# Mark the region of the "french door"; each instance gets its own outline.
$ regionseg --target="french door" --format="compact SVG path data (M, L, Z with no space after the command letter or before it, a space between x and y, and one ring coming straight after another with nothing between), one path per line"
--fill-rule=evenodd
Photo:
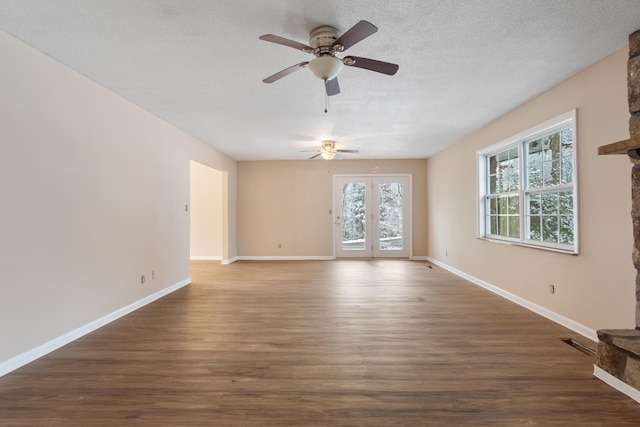
M379 175L351 176L342 175L335 177L335 185L334 189L335 203L334 217L335 227L336 257L411 257L411 243L410 214L411 210L410 191L410 175Z

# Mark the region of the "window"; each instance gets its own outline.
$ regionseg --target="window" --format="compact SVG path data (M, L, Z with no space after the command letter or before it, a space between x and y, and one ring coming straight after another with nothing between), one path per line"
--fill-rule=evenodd
M479 236L484 238L574 253L578 252L577 216L576 149L575 110L537 127L486 149L478 153L480 177Z

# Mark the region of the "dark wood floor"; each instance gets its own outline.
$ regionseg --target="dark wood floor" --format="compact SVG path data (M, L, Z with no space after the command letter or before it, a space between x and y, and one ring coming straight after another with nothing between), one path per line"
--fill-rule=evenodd
M390 260L352 261L240 262L225 266L210 262L192 263L192 284L0 379L0 426L226 426L495 426L609 426L640 425L640 405L592 376L594 359L559 340L568 336L593 346L588 340L437 267L428 268L428 263Z

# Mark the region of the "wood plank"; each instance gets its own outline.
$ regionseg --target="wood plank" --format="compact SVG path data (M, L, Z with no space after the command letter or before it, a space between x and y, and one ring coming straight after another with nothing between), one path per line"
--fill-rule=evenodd
M399 260L342 260L334 261L243 262L226 265L204 261L191 263L194 283L104 327L0 379L0 425L95 426L177 426L190 425L295 426L310 425L370 426L531 425L620 426L640 424L640 405L592 376L594 359L559 340L567 336L594 347L592 343L554 323L428 263Z
M640 138L629 138L631 139L624 140L609 144L598 147L598 155L622 154L627 155L630 150L635 150L640 149Z

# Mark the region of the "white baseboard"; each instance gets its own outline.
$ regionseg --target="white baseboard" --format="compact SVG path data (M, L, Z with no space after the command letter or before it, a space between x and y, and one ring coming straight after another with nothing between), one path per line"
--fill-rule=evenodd
M595 365L594 366L594 371L593 375L597 378L601 380L610 386L628 396L640 404L640 391L639 391L627 384Z
M0 363L0 377L33 361L97 329L154 301L179 289L191 283L191 278L187 278L175 284L139 300L76 329L5 361Z
M488 283L454 268L430 257L426 257L428 261L488 290L530 310L559 324L597 343L598 339L596 330L589 328L584 325L550 310Z
M221 261L223 257L219 256L190 256L190 260L195 261Z
M230 264L239 260L239 257L234 257L227 260L222 260L221 264L226 265Z
M286 261L309 260L318 260L322 261L329 260L334 260L337 258L334 256L239 256L233 258L229 260L222 260L222 264L230 264L236 261L246 260L247 261ZM420 256L418 257L412 257L411 260L421 261L425 261L429 260L428 257Z
M332 256L239 256L237 260L270 261L279 261L312 260L333 260L336 258Z

